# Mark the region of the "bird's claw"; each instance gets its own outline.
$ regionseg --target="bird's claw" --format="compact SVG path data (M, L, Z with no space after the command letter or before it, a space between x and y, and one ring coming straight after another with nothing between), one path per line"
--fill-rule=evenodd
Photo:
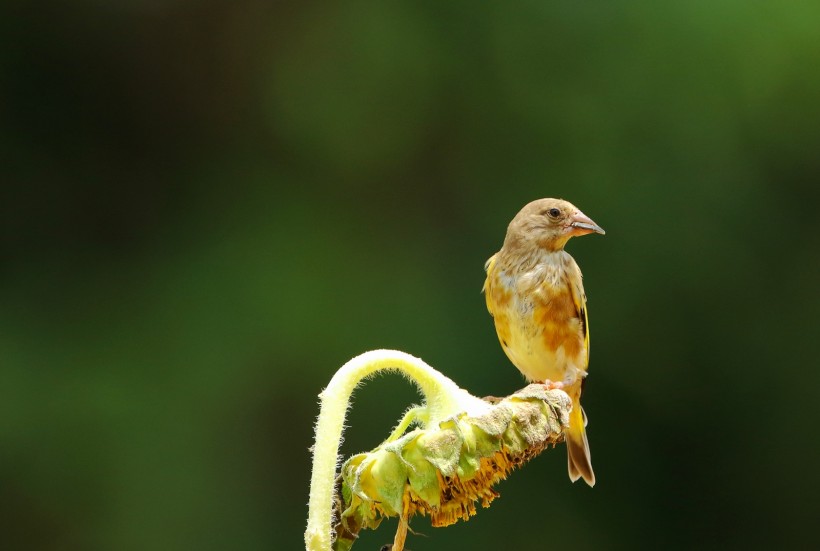
M559 381L552 381L547 379L542 383L546 390L554 390L556 389L563 390L564 386L564 383Z

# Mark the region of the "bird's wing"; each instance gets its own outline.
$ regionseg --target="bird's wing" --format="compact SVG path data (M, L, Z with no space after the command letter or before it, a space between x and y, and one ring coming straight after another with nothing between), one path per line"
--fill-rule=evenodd
M584 342L586 357L586 364L584 368L588 367L589 361L590 340L587 308L585 291L584 291L580 269L575 265L575 272L576 276L572 278L572 284L571 286L573 299L578 317L582 322L582 328L584 336Z
M490 288L492 285L492 278L494 274L495 265L498 255L496 254L488 259L485 264L485 271L487 274L482 290L485 295L488 310L491 316L494 316L491 299L492 291Z

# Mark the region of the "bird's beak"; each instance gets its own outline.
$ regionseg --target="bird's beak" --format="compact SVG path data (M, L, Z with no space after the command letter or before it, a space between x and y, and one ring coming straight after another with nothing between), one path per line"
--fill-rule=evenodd
M605 233L604 229L599 226L592 220L581 212L577 210L574 215L570 219L570 233L574 236L580 236L595 232L604 235Z

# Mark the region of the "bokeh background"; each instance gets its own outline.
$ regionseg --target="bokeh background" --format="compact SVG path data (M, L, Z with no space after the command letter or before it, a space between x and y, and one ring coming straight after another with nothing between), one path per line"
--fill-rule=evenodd
M481 293L484 260L500 247L508 221L527 201L544 196L567 197L606 229L607 235L573 240L568 248L585 271L594 349L585 402L598 485L593 489L568 482L564 449L547 452L499 486L502 497L469 522L438 530L416 518L409 549L805 548L818 542L818 324L820 128L820 6L815 2L530 2L503 4L463 2L350 3L148 0L27 3L13 0L0 7L0 430L0 540L2 549L85 550L300 549L305 525L311 441L318 393L342 363L369 348L397 348L422 357L477 395L506 395L524 384L499 348ZM376 446L416 394L399 376L373 379L356 394L343 451L347 455ZM396 521L364 534L356 549L375 549L392 539Z

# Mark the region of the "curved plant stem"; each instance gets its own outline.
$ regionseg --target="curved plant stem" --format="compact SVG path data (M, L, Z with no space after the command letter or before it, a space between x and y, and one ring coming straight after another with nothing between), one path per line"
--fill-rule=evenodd
M321 408L316 427L309 504L308 524L305 534L306 549L310 551L327 551L331 550L333 521L333 498L338 460L338 452L344 425L345 414L353 391L364 378L379 371L396 369L417 385L424 397L426 403L414 413L415 419L425 426L442 421L463 412L470 414L479 414L489 407L487 403L461 389L451 380L431 367L420 359L400 351L390 350L375 350L357 356L340 368L320 395Z

